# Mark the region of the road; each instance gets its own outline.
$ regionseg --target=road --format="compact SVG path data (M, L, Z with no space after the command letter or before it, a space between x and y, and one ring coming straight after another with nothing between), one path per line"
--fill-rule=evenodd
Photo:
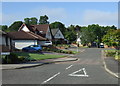
M3 70L2 73L3 77L1 78L3 79L2 82L4 84L118 84L118 79L106 72L103 66L103 64L101 56L101 50L103 49L91 48L85 48L85 51L74 56L75 58L79 58L80 59L79 61L69 62L64 62L52 64L46 65L30 68L23 69L7 70Z

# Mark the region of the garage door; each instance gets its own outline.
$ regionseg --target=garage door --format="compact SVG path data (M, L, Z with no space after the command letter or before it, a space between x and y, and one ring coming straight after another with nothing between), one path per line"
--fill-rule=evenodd
M26 46L37 44L37 40L14 40L15 48L20 49L24 48L22 47L28 47Z

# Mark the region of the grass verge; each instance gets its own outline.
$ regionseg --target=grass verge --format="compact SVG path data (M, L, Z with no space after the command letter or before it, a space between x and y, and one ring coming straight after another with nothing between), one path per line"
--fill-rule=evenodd
M107 57L114 57L115 60L120 61L120 50L104 50L104 52L105 52Z
M59 55L45 54L34 53L22 52L15 52L16 55L18 55L18 58L23 58L28 57L28 59L33 60L41 60L48 59L61 58L66 56L64 55Z

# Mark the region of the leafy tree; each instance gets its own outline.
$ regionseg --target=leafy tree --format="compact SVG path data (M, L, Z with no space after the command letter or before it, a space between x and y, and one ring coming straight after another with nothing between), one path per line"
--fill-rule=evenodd
M18 30L23 23L22 21L15 21L14 23L9 26L8 31L8 32L13 31L18 31Z
M31 17L33 18L25 18L24 20L25 24L27 24L30 25L28 24L36 25L38 21L39 20L35 17Z
M30 19L30 24L35 25L37 24L38 19L34 17L33 17L31 18Z
M59 22L54 22L50 24L50 28L52 29L56 29L59 28L64 35L65 31L65 25L63 23Z
M71 42L75 41L77 37L75 33L71 31L69 31L65 32L65 35L66 33L65 38Z
M88 27L83 27L85 28L82 28L80 33L81 37L81 41L83 45L88 45L90 43L94 42L95 38L95 34L93 32L88 29Z
M30 22L30 18L24 18L25 25L26 24L28 24L29 26Z
M2 25L1 27L2 31L3 31L7 32L8 28L8 26L6 25Z
M48 19L49 19L47 15L43 15L45 16L40 16L39 23L40 24L49 24Z
M102 39L105 44L109 46L120 46L120 29L117 30L111 29L109 30L108 31L106 35L104 35L104 37Z

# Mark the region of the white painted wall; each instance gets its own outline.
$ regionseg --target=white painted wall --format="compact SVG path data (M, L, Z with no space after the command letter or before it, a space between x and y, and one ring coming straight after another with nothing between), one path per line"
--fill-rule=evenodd
M32 45L37 44L37 40L14 40L11 42L15 44L15 48L20 49L21 49L30 45Z
M20 30L22 30L26 32L30 32L30 30L25 26Z
M2 42L2 36L0 36L0 45L4 44Z
M46 34L46 38L50 39L51 41L52 37L49 27L48 30Z
M64 37L60 30L55 34L54 38L60 38L64 39Z
M2 36L2 45L6 45L6 43L5 36Z

